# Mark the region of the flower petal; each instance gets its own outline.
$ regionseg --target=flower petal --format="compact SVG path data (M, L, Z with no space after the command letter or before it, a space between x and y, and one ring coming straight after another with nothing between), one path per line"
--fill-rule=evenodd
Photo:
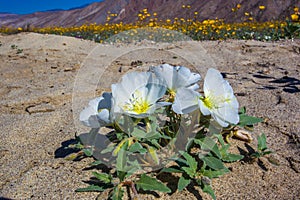
M192 90L185 88L182 88L178 89L175 99L175 100L172 106L173 111L178 114L186 114L191 112L197 109L198 107L198 100L200 96L200 94Z
M80 121L86 126L94 128L98 128L106 125L110 123L111 124L109 111L111 107L111 94L109 93L104 93L103 96L94 99L89 102L89 106L83 110L80 114Z

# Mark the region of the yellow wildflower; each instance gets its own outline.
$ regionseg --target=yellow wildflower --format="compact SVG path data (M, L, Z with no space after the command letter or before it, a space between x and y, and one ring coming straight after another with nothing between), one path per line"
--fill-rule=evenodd
M260 5L259 8L261 10L265 10L266 7L264 5Z
M298 21L299 19L299 15L297 14L292 14L291 17L292 21Z

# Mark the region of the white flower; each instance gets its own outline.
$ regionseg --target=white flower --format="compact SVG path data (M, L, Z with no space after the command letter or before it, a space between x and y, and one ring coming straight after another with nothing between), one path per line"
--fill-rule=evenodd
M182 66L178 66L174 67L168 64L165 64L160 66L154 67L152 69L157 77L158 77L164 80L168 90L169 94L174 97L176 94L178 89L183 87L188 88L195 90L199 88L198 84L196 83L201 79L200 75L196 73L192 73L188 68Z
M213 69L209 69L206 75L204 82L204 97L200 97L199 105L201 111L203 115L210 115L223 127L228 127L229 123L233 124L237 124L239 121L238 109L239 105L231 87L227 81L223 79L221 73L217 70Z
M228 127L229 123L233 124L237 124L239 121L238 109L239 105L231 87L228 82L224 80L220 72L214 69L209 69L206 75L204 82L204 97L198 93L192 90L187 88L183 88L179 89L175 98L172 108L176 113L181 114L185 114L189 113L193 111L198 107L203 115L211 115L215 119L217 123L223 127Z
M89 102L89 106L84 109L80 114L80 121L85 125L92 128L99 128L107 125L111 123L110 116L110 112L112 100L112 94L110 93L102 93L104 94L100 97L94 99Z
M200 95L199 93L191 89L185 88L180 88L177 90L177 94L176 94L174 103L172 105L172 109L175 113L180 114L185 114L190 113L197 109L199 109L199 105L198 103Z
M159 79L155 78L151 72L131 72L123 76L121 82L116 84L112 84L113 108L113 115L120 114L126 114L138 118L143 118L148 116L155 111L156 108L160 105L157 101L164 95L166 91L166 87L161 83Z

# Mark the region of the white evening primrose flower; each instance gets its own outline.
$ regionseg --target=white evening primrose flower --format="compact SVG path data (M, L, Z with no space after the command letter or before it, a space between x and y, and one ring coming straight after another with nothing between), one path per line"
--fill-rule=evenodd
M113 108L113 115L122 114L126 114L133 117L139 118L143 118L148 116L154 112L156 108L160 106L158 100L164 95L166 91L166 87L162 84L160 80L153 76L152 72L131 72L123 76L121 82L116 84L112 84Z
M224 80L220 72L217 70L210 68L207 73L204 82L204 97L200 97L199 103L200 109L203 115L211 115L222 127L226 127L230 124L237 124L239 121L238 109L239 105L237 100L233 92L232 88L226 80Z
M111 123L110 118L110 111L112 103L112 94L110 93L103 93L101 97L96 98L90 101L88 107L85 108L80 114L80 121L85 125L92 128L99 128L110 124Z
M175 99L172 105L172 109L175 113L180 114L187 114L192 112L197 109L199 109L199 102L200 94L197 92L191 89L185 88L179 88L175 97Z
M157 77L161 78L165 83L167 87L167 90L173 100L176 95L178 89L183 87L188 88L195 90L199 88L198 84L196 83L201 79L200 75L196 73L192 73L188 68L182 66L178 66L174 67L168 64L164 64L164 65L153 67L152 69Z

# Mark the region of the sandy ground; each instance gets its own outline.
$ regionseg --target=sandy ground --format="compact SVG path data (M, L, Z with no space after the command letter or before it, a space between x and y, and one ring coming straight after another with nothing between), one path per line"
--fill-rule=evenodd
M285 41L270 43L254 41L233 41L179 42L172 44L153 43L144 41L133 44L100 45L93 42L67 37L29 33L17 34L19 35L0 36L0 127L0 199L97 199L105 199L108 193L74 193L75 188L87 186L82 180L89 180L94 169L87 169L92 159L85 159L78 162L67 161L62 157L68 153L63 148L73 140L76 133L82 133L87 130L78 123L78 113L91 98L105 90L109 90L110 84L117 81L121 75L128 71L145 69L147 66L165 63L184 65L204 75L208 67L218 68L226 77L233 87L241 106L246 106L250 114L264 118L265 122L255 127L254 137L262 132L266 134L269 147L277 152L271 156L279 162L279 166L272 165L263 157L259 163L239 162L227 165L232 169L230 173L212 182L218 199L300 199L300 148L299 144L300 130L300 62L300 41ZM207 195L191 187L184 191L167 194L142 194L141 199L211 199ZM247 148L243 142L234 142L233 151L248 152ZM255 147L255 142L250 146Z

